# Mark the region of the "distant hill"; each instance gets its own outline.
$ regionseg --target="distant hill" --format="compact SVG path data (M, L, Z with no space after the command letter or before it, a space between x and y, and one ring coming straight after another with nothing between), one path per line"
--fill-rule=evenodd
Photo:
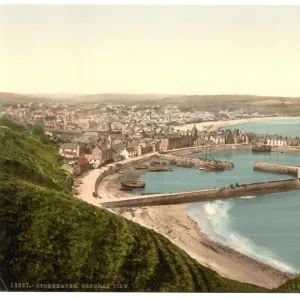
M146 104L155 105L159 104L172 105L183 105L196 109L206 111L217 112L231 108L235 110L243 109L250 113L259 112L263 114L273 114L277 113L291 115L300 115L300 97L287 97L267 96L245 95L187 95L147 94L126 94L122 93L88 94L84 95L72 94L35 94L27 95L8 93L0 93L0 103L15 103L36 102L40 103L52 101L59 101L69 103L95 103L107 105L108 104L125 104L123 105Z
M161 100L166 97L172 96L173 95L157 94L121 94L108 93L104 94L96 94L76 95L67 99L70 101L78 102L97 103L102 103L106 104L110 103L115 104L127 104L144 103L149 101L154 102L160 101Z
M34 97L30 95L23 94L11 93L0 92L0 104L3 103L7 103L22 104L30 102L41 102L48 101L48 99L43 97Z
M233 110L243 109L250 113L258 112L262 114L274 114L276 113L300 116L300 98L266 96L244 95L181 95L183 96L171 97L167 97L161 100L162 103L172 103L183 104L192 108L205 111L217 112L230 108Z
M0 120L0 213L1 217L0 236L0 289L11 289L11 284L15 282L29 283L26 287L16 287L16 290L41 290L36 284L99 284L94 289L82 288L81 291L124 291L213 292L265 292L265 289L221 277L215 272L199 264L184 252L161 235L117 215L91 205L72 196L70 192L72 181L69 175L60 169L61 162L57 156L57 145L48 139L36 128L26 129L7 120ZM56 291L55 287L48 290ZM69 290L66 286L63 290Z

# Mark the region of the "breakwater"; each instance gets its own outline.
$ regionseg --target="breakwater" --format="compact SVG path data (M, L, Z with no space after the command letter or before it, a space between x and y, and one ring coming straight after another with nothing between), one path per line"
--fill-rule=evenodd
M204 167L207 166L211 166L213 162L213 160L203 159L197 159L193 158L183 157L167 154L160 154L159 157L161 159L169 161L176 161L177 164L186 163L190 163L196 166L200 166ZM218 163L225 167L224 168L228 170L233 169L234 165L232 162L222 161Z
M274 172L294 175L298 178L300 178L300 167L290 165L276 164L271 163L255 162L253 166L253 170L261 171Z
M224 188L203 190L188 192L168 194L161 194L142 196L135 196L124 199L120 199L116 201L106 202L101 205L112 208L115 207L123 207L146 206L166 205L187 203L200 202L221 199L226 199L236 197L269 194L276 193L298 189L300 188L300 179L288 179L284 180L253 183L249 184L233 185Z

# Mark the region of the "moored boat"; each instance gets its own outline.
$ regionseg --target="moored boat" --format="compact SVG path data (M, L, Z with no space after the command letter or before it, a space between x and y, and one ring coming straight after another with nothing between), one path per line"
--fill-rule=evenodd
M135 169L139 170L144 169L148 169L148 165L138 165L134 167L136 168Z
M252 148L252 152L271 152L272 147L267 145L257 145L253 147Z
M173 170L166 166L154 166L152 167L151 167L147 170L150 172L160 172L169 171L173 171Z
M122 189L123 188L128 188L132 189L133 188L144 188L146 184L144 183L146 182L140 181L128 181L124 182L121 182Z

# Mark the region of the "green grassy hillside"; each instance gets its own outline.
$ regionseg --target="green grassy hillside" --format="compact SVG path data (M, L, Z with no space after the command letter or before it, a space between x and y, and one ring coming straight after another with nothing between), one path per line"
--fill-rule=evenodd
M300 292L300 276L298 276L290 280L277 289L277 292L284 293L291 293Z
M205 292L214 291L263 291L263 289L229 280L221 277L211 270L200 265L183 251L172 244L162 236L155 233L123 218L74 198L66 193L16 180L10 182L2 180L0 190L1 234L1 277L5 280L7 287L12 282L27 282L31 284L48 283L78 283L82 284L93 283L110 286L110 290L116 290L111 284L128 284L127 291L201 291Z
M265 289L223 278L213 271L199 264L184 252L161 235L107 211L93 206L72 196L69 191L71 181L60 168L60 161L57 155L57 146L50 141L40 142L45 137L40 133L31 133L12 124L1 124L1 149L0 154L1 162L0 185L0 280L1 289L18 290L62 290L55 285L64 284L64 290L97 291L156 291L181 292L185 291L206 292L263 292ZM68 288L67 284L78 284L75 289ZM84 284L98 284L91 289ZM42 284L57 284L49 287ZM14 283L24 283L19 285Z
M0 166L1 172L9 173L24 180L28 180L43 185L55 187L59 189L69 188L72 183L72 177L66 172L61 170L60 167L62 163L58 153L58 145L45 137L44 134L37 129L33 128L31 130L27 130L22 126L15 124L10 121L1 119L0 122Z

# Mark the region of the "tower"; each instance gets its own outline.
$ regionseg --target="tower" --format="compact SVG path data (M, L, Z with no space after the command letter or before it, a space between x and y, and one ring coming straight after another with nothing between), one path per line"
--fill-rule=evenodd
M192 133L191 133L193 137L193 138L197 139L198 131L194 123L194 127L192 129Z

